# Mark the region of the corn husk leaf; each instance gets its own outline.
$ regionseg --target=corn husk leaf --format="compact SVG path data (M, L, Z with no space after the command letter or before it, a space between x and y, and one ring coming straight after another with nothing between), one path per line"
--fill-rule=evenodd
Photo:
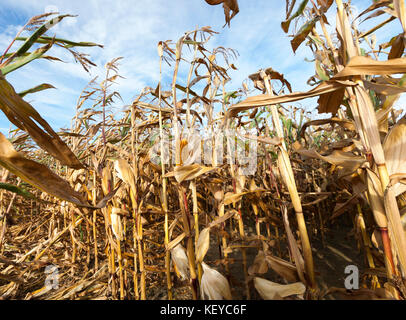
M380 181L378 177L374 172L369 169L366 169L367 176L366 177L367 185L368 199L376 222L379 227L383 228L387 227L387 222L384 205L383 201L383 197L382 186Z
M406 174L406 118L403 118L397 122L397 123L390 131L386 137L384 141L383 146L385 156L386 164L388 171L389 175L402 174ZM398 183L392 188L395 192L396 196L406 191L406 185Z
M260 295L264 300L280 300L286 297L294 295L303 295L306 290L306 288L304 284L300 282L289 284L283 285L258 277L254 277L254 285L256 289Z
M210 228L205 228L200 232L198 240L196 246L196 260L198 263L202 262L209 248L210 244Z
M223 300L221 299L231 300L232 298L231 291L227 279L215 269L211 268L203 262L202 265L203 270L203 274L201 280L201 295L204 300Z
M189 275L189 268L188 259L185 248L180 244L177 244L171 251L171 258L173 263L176 267L176 269L179 273L179 277L183 280L184 280L188 279Z
M120 215L119 213L121 210L121 209L114 207L113 207L110 215L112 230L114 234L119 241L122 241L123 239L123 228Z

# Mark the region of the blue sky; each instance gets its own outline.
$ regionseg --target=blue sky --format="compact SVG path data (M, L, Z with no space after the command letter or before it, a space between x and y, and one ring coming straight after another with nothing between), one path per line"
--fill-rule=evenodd
M118 81L118 89L124 100L117 105L130 104L135 96L146 86L155 86L159 78L159 61L156 48L158 41L171 39L176 42L183 33L196 27L211 26L213 30L221 32L210 40L209 47L222 46L235 49L239 52L238 60L233 62L239 70L230 72L233 81L228 85L230 89L240 88L243 80L260 68L272 67L285 75L286 79L291 82L294 91L310 90L305 81L313 74L314 67L313 63L305 62L305 58L312 59L310 50L303 44L294 55L290 46L290 38L282 31L280 24L285 16L284 1L256 0L239 0L240 12L231 22L231 28L223 28L224 22L222 6L209 6L202 0L140 0L136 1L124 0L113 1L101 0L78 1L46 0L29 1L25 0L2 0L0 7L0 51L3 52L20 28L30 17L52 9L60 12L79 15L75 18L68 18L51 30L48 34L77 41L89 41L103 44L104 48L83 48L82 52L88 53L97 66L91 69L91 75L84 71L79 64L75 64L71 55L57 48L51 50L49 54L63 59L67 63L51 62L42 59L34 62L8 75L7 79L15 88L17 92L30 88L41 83L50 83L57 88L26 96L26 98L55 129L70 126L70 120L74 114L77 100L84 86L95 76L103 77L103 65L114 57L123 56L120 66L120 74L126 78ZM378 34L378 44L390 35L394 35L400 32L400 24L396 20ZM0 131L8 132L9 124L5 116L0 113ZM352 1L359 13L371 2L366 0ZM302 106L311 111L316 108L315 99L301 101ZM335 8L331 8L328 15L329 21L334 25ZM167 76L164 81L169 82L170 69L166 68ZM364 24L360 29L367 30L369 24ZM385 19L381 17L374 19L371 23Z

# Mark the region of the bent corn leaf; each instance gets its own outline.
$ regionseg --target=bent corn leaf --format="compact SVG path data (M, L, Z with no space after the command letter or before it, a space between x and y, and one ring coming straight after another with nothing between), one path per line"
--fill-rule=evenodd
M33 107L19 96L15 91L13 87L0 73L0 108L12 123L22 130L26 131L37 144L51 155L62 162L62 164L66 165L75 169L83 168L83 166L77 158L65 143ZM42 128L38 126L39 124Z
M73 190L68 182L57 175L45 166L32 160L26 158L16 151L12 145L3 134L0 133L0 165L16 175L26 182L46 193L61 199L71 202L80 206L90 207L84 202L81 194Z

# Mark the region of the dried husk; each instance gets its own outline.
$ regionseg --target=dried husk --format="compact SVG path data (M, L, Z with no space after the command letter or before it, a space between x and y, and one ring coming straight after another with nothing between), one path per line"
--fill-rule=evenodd
M273 282L259 277L254 277L254 285L256 289L261 296L265 300L280 300L286 297L294 295L303 295L307 289L303 283L299 282L284 285Z
M203 262L202 265L203 270L203 274L201 280L201 293L202 299L207 300L221 300L225 299L230 301L232 298L230 287L228 282L226 278L220 273Z
M371 207L374 217L378 227L383 228L387 228L387 222L384 205L383 200L383 193L381 183L377 175L370 169L366 169L366 174L367 190L369 203Z
M189 275L189 270L188 259L185 248L180 244L179 244L173 248L170 252L171 252L171 258L174 265L175 265L181 279L184 280L188 279Z
M390 131L386 137L383 146L385 156L386 164L389 175L402 174L406 174L406 118L403 118L397 122L397 123ZM406 185L399 183L394 185L393 190L397 196L406 191Z
M121 209L114 207L113 206L110 216L112 229L113 233L119 241L122 241L123 239L123 228L120 215Z
M196 247L196 260L199 264L200 263L202 262L209 248L210 244L210 228L205 228L200 232Z

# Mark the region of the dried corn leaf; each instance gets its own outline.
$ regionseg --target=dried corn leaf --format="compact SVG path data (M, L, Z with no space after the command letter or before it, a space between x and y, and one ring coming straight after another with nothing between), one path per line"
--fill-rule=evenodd
M259 277L254 277L254 285L256 289L261 296L265 300L280 300L286 297L294 295L303 295L307 288L300 282L284 285L279 284Z
M255 258L253 263L254 264L249 267L248 272L249 275L262 274L266 273L268 270L268 266L264 252L261 250L259 250L258 253Z
M237 0L205 0L208 4L213 5L217 5L223 3L224 12L226 21L226 24L230 25L230 22L233 17L239 12L239 8Z
M368 57L362 56L354 56L349 62L342 71L336 74L333 78L334 79L350 76L371 75L385 75L401 73L406 73L406 58L400 58L383 61L378 61Z
M310 150L304 149L297 140L293 145L294 150L300 154L306 157L313 158L317 158L330 163L334 165L339 166L345 168L349 172L353 172L357 169L366 161L364 157L354 155L354 154L338 150L334 150L331 154L327 156L323 156L314 150Z
M80 206L89 206L84 201L81 194L73 190L68 182L58 176L44 165L31 160L27 159L17 152L12 145L3 134L0 133L0 165L16 175L26 182L46 193L64 200L71 202Z
M284 206L280 209L282 210L283 220L290 250L291 254L292 254L297 271L297 273L300 279L303 283L307 283L306 282L304 275L304 261L299 249L295 238L290 228L289 222L287 214L287 210L286 206Z
M227 112L227 117L232 117L243 111L258 107L275 104L291 102L313 97L336 91L341 89L347 86L355 86L356 84L350 81L325 81L318 86L311 90L307 92L294 92L289 94L277 96L266 94L250 97L239 103L230 107Z
M0 108L12 123L22 130L26 131L39 146L67 166L77 169L83 168L83 166L77 158L69 148L54 131L49 125L31 105L25 101L16 93L14 89L0 73ZM41 125L44 130L41 129L37 124Z
M266 260L271 269L275 271L276 273L289 282L296 282L300 279L297 272L297 268L291 263L280 258L273 256L269 254L266 254Z

